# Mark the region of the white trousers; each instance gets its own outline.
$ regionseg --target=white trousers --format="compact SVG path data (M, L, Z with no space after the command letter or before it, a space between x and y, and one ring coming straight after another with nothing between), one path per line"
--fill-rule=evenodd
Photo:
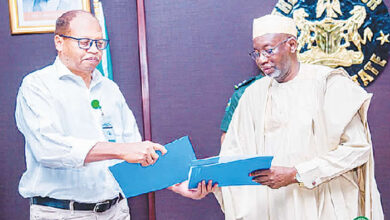
M126 199L122 199L121 201L113 206L105 212L97 213L90 211L68 210L55 208L47 206L37 205L34 204L30 205L30 220L90 220L110 220L108 219L117 220L130 220L129 210Z

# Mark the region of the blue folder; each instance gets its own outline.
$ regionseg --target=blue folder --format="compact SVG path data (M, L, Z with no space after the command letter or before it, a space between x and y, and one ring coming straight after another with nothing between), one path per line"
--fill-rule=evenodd
M207 181L212 179L213 183L217 183L221 187L226 186L249 185L261 185L251 180L253 179L249 175L249 173L255 170L265 169L269 169L272 162L273 156L250 156L252 157L244 156L233 156L231 157L213 157L200 160L193 160L191 167L189 181L189 189L196 188L199 182L203 180Z
M165 155L161 156L161 154L158 150L160 156L156 163L150 166L143 167L139 164L125 162L119 163L109 168L111 172L121 187L123 192L127 198L139 195L145 193L162 189L167 187L184 181L188 179L188 174L190 169L191 161L196 159L191 143L187 135L166 145L165 146L168 151Z

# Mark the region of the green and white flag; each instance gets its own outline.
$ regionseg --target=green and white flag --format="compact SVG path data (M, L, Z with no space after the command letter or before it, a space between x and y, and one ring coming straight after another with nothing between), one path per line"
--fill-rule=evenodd
M103 50L103 54L102 59L97 68L103 75L103 76L107 77L112 80L113 78L112 67L110 51L110 46L109 44L105 50ZM109 39L108 36L103 10L102 3L98 0L94 0L93 2L95 15L99 22L101 27L102 27L103 37L105 39Z

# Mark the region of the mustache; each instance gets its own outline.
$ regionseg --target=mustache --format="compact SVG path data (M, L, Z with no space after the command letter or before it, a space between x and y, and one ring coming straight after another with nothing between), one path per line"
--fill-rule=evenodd
M82 59L85 60L93 60L100 61L101 59L101 58L94 56L90 57L89 57Z

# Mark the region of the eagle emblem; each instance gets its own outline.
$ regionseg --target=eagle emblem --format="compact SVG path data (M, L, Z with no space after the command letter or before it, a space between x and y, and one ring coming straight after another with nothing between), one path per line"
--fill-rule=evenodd
M387 8L381 0L346 0L342 1L336 0L279 0L272 13L290 17L296 22L298 30L298 57L301 62L315 64L320 64L332 67L343 67L351 76L353 80L363 86L367 86L374 81L379 74L384 68L387 63L389 48L390 19Z

